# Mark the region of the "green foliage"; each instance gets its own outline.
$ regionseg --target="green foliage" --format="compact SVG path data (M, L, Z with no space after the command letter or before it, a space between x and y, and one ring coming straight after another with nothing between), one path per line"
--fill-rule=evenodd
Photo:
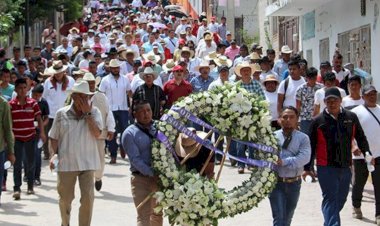
M21 12L22 12L23 9L22 4L26 1L24 0L1 0L0 3L0 36L7 36L14 31L15 27L19 24L23 22L22 16L23 16Z
M248 34L247 30L243 29L242 29L239 31L242 38L242 42L248 46L251 46L253 42L254 43L258 43L259 41L259 37L258 35L252 36Z
M71 0L67 1L63 1L64 3L65 21L69 22L72 21L76 20L82 16L83 2L82 0Z

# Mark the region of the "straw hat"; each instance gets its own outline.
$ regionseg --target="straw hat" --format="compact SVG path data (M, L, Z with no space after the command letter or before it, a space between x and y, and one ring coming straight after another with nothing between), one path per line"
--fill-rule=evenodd
M214 65L210 65L208 61L204 60L196 67L195 66L195 71L198 71L199 72L201 68L205 68L206 67L210 69L211 71L214 67Z
M46 77L44 78L49 77L55 74L50 70L48 69L50 68L45 68L44 72L39 74L41 75L39 76Z
M61 60L56 60L55 62L54 60L51 67L49 67L49 72L50 70L52 74L58 74L66 71L68 67L69 66L63 65L63 64Z
M175 66L176 65L173 59L168 59L164 65L162 67L165 72L171 71Z
M160 56L154 54L148 53L146 54L141 55L143 56L143 57L146 61L150 61L154 64L157 64L158 62L161 58Z
M89 71L83 68L82 68L78 70L73 70L72 73L74 75L83 75L81 74L85 75L84 74L89 72Z
M266 82L277 82L275 83L279 84L279 82L276 76L272 74L269 74L269 76L268 74L263 82L263 84L264 86Z
M120 67L120 66L119 62L115 59L112 59L109 64L109 68L110 67L116 68L114 67Z
M222 55L220 56L216 59L213 61L215 62L217 66L226 66L231 67L233 63L232 61L225 56Z
M176 153L178 156L183 158L187 156L187 155L191 153L190 158L193 158L197 156L202 146L202 145L198 143L194 140L186 135L182 133L180 133L180 134L176 141L175 149ZM196 132L197 137L198 136L202 139L206 139L208 134L202 131L197 131L193 128L187 128L193 132Z
M203 58L208 61L215 60L218 56L217 52L215 51L210 52L208 55L207 55Z
M146 67L143 72L141 72L139 73L139 77L143 80L144 80L144 76L147 75L153 75L155 81L156 78L157 80L158 74L158 73L154 71L151 67Z
M86 73L85 73L82 79L85 81L95 81L95 86L96 86L100 83L100 79L96 79L92 73L88 72Z
M241 69L246 68L250 68L252 72L252 75L255 69L253 65L246 61L244 61L240 63L235 67L234 72L238 77L241 77L241 72L240 74Z
M81 31L77 28L75 27L71 27L73 28L69 29L69 33L72 34L75 30L77 34L78 33Z
M281 52L282 53L287 54L291 54L293 52L288 45L284 45L283 47L282 45Z
M87 81L81 80L78 82L74 83L74 85L71 90L69 90L65 91L69 94L78 93L88 95L93 95L94 93L89 91L89 83L88 85Z
M260 60L261 59L259 55L257 54L259 53L254 52L249 55L250 60Z
M189 52L190 53L190 57L191 59L194 55L194 51L189 48L190 47L185 46L181 48L183 49L179 50L181 51L180 54L181 52L180 56L182 53L183 52Z
M204 39L205 41L212 40L212 35L210 34L206 34L208 35L205 35Z
M262 70L259 64L256 63L254 64L253 65L254 70L253 73L260 72L261 74Z

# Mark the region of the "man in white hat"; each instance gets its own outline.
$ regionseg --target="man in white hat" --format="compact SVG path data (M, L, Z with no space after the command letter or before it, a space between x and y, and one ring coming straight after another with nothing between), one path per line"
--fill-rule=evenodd
M103 124L100 111L90 103L90 98L94 93L90 92L88 83L85 81L81 81L75 84L69 92L73 101L71 105L62 108L57 111L56 118L49 133L51 153L54 154L50 161L50 169L57 167L58 174L57 185L57 189L59 196L59 204L61 216L61 225L66 226L70 225L70 219L71 205L74 195L76 181L79 180L81 193L79 213L79 221L78 225L85 226L90 226L91 222L94 199L94 171L100 168L99 154L97 147L97 139L101 134ZM58 158L58 165L54 164Z
M246 61L242 61L244 62L238 64L235 68L234 71L238 78L242 81L236 84L239 85L239 83L242 88L244 88L249 92L255 94L260 98L265 99L265 96L260 83L252 78L252 75L254 71L255 70L253 65ZM242 157L245 158L246 156L245 152L248 147L249 155L251 157L253 152L253 148L247 146L242 144L238 143L236 149L237 147L237 153L238 157ZM240 162L238 163L238 171L239 175L244 173L245 164Z
M143 71L147 68L151 68L157 75L160 73L156 71L158 70L158 68L160 72L163 69L157 64L156 64L152 61L146 61L143 66L144 67L140 68L141 72L139 73L143 73ZM144 80L143 77L139 76L134 76L132 81L131 84L131 88L133 94L139 86L144 84ZM153 83L158 86L162 88L163 86L163 84L160 76L155 76L154 77Z
M97 108L98 108L101 114L103 125L102 129L101 134L97 139L97 145L99 153L100 161L100 165L101 165L100 169L95 171L95 187L97 191L100 191L102 186L102 179L104 170L105 162L105 140L111 141L113 138L115 130L115 121L113 116L112 111L110 111L108 100L106 96L102 93L96 90L97 81L96 80L92 73L85 73L83 78L89 85L90 92L93 92L94 94L91 99L92 105Z
M278 60L275 64L273 68L273 71L277 73L280 77L281 78L282 78L282 74L288 69L288 63L290 60L291 54L293 51L288 47L290 46L284 45L281 49L281 59Z
M159 120L163 112L163 107L166 102L166 97L161 87L153 83L159 77L157 73L150 67L146 67L143 72L140 72L139 77L144 82L142 85L138 86L133 95L133 104L144 100L148 101L152 109L153 119Z
M203 42L201 39L197 47L196 52L196 56L200 58L202 58L214 51L216 51L216 47L217 47L214 41L213 42L213 37L211 33L210 32L206 32L203 38Z
M132 33L126 33L124 36L125 44L121 45L127 49L129 49L133 50L134 53L135 51L135 58L136 58L140 56L139 53L139 47L135 44L133 44L134 37Z
M99 87L99 91L105 94L109 102L110 108L113 113L116 123L117 133L122 133L128 125L129 115L129 108L130 104L129 99L132 95L130 82L128 78L120 75L120 66L117 60L114 59L110 61L109 65L111 73L104 77L101 82ZM116 142L116 137L115 135L109 144L109 148L111 155L111 159L110 163L115 165L116 159L118 146ZM124 150L121 147L120 151L121 157L124 158L125 154Z
M190 82L192 86L193 90L194 93L199 92L207 91L209 86L213 80L213 78L209 76L210 71L213 67L214 66L210 66L208 61L204 60L196 69L200 74L192 79Z
M186 30L186 29L189 25L187 23L187 19L186 17L182 17L180 21L181 23L182 24L178 25L175 31L175 34L177 34L178 38L181 32Z

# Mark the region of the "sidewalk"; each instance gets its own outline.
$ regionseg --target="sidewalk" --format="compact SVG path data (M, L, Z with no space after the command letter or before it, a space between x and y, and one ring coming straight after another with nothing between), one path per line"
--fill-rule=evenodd
M13 201L12 197L13 181L13 172L9 170L8 175L7 185L8 191L2 193L2 205L0 208L0 226L45 226L60 225L60 219L58 203L58 195L56 189L56 176L52 174L48 168L47 161L43 161L42 177L42 186L35 188L36 195L26 196L26 185L23 184L22 189L21 200L17 201ZM103 185L101 192L95 192L96 196L94 206L92 226L132 226L136 225L136 213L131 195L129 164L127 160L122 160L118 159L118 164L114 165L110 165L106 164ZM318 183L307 184L303 183L299 202L294 216L292 225L299 226L319 226L323 225L323 219L320 208L322 198L320 189ZM258 207L246 213L231 218L220 220L219 226L225 226L244 225L248 226L253 225L264 226L272 224L271 212L268 199L260 203ZM374 225L374 195L372 185L367 183L364 194L364 200L362 205L362 209L365 219L363 220L356 220L351 217L351 207L350 194L344 208L341 213L342 223L343 226L365 226ZM228 162L225 168L224 166L219 186L230 189L239 184L243 179L248 178L249 174L239 175L236 169L230 167ZM76 192L76 196L73 202L71 225L77 225L80 192L77 184ZM169 225L166 219L164 225ZM110 160L107 158L106 163Z

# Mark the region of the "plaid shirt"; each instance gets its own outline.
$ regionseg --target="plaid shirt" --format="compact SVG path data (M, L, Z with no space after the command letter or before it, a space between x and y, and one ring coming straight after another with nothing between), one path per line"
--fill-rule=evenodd
M240 85L240 86L248 91L248 92L253 93L259 96L263 99L265 99L265 95L259 82L255 80L251 80L251 82L247 84L245 84L241 82Z

